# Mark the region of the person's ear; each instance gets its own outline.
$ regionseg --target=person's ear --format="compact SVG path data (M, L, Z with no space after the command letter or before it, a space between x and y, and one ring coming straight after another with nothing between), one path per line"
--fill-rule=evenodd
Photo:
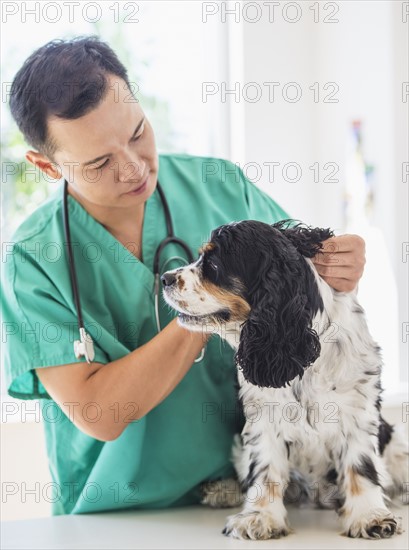
M35 151L31 150L27 151L25 156L28 161L32 164L36 166L43 172L49 176L50 178L58 180L61 179L62 175L59 165L49 159L45 156L40 153Z

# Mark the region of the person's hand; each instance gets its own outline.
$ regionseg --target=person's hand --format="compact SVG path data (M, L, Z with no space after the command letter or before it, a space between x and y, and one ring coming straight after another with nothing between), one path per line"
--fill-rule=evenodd
M360 236L347 234L328 239L322 243L323 249L311 259L321 277L333 288L338 291L347 292L351 292L356 288L364 270L365 261L365 242Z

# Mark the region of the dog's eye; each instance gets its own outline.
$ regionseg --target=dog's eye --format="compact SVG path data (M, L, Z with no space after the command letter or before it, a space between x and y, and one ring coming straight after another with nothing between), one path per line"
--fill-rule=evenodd
M217 280L219 276L220 270L219 271L219 266L211 259L207 257L204 257L203 266L203 270L205 277L209 277L213 282Z

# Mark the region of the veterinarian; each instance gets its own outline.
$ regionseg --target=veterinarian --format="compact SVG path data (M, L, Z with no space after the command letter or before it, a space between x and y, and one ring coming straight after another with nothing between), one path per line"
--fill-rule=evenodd
M274 201L246 179L240 169L230 161L179 154L157 155L152 128L140 104L130 95L127 72L109 46L94 36L52 41L31 54L14 78L10 102L12 114L27 143L34 149L26 152L26 159L50 177L67 180L71 238L85 328L94 341L95 358L90 363L74 354L73 343L78 337L77 313L72 291L63 224L63 191L61 187L23 222L13 236L3 260L3 291L2 300L6 378L9 395L21 399L39 399L53 484L52 511L54 515L134 507L155 508L199 503L201 482L235 475L229 459L233 434L242 430L243 417L236 402L234 352L216 336L189 332L178 325L175 314L160 298L159 309L161 330L158 334L155 316L153 263L155 251L167 234L164 210L156 187L159 179L168 203L176 236L186 242L195 258L214 227L233 220L254 219L272 223L289 216ZM335 289L353 291L361 277L364 263L364 243L358 236L344 235L330 240L336 267L325 265L325 254L313 259L321 273ZM161 272L176 267L175 257L187 258L180 246L172 244L163 250L160 260Z

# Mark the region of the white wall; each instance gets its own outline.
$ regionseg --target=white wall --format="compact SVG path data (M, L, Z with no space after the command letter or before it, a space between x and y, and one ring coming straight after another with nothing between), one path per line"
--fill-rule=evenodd
M269 23L264 16L258 23L244 23L243 33L244 47L244 56L243 79L244 83L257 82L263 90L262 99L256 103L245 102L245 154L244 163L256 162L262 166L266 162L279 162L273 182L266 166L263 172L263 177L257 184L276 199L293 217L298 217L307 222L316 222L318 208L313 198L316 184L308 183L308 167L317 159L314 151L315 129L314 131L315 106L311 99L312 93L308 88L314 81L313 68L314 64L312 32L312 26L307 18L303 18L298 22L291 25L278 15L274 23ZM297 162L303 171L303 178L297 183L289 183L284 180L282 174L282 167L289 162ZM291 82L297 82L302 90L302 97L299 102L293 103L284 100L282 94L284 85ZM279 82L281 86L275 87L274 101L268 96L268 89L264 82ZM248 177L254 177L250 171Z
M400 380L407 380L407 346L402 337L402 323L408 321L407 263L402 262L402 242L409 242L407 184L402 184L401 163L408 160L408 103L402 103L401 93L402 81L408 81L408 23L402 22L402 2L376 1L340 1L338 13L331 15L328 6L336 3L320 3L319 22L315 22L310 2L298 2L302 17L292 24L284 19L296 19L296 11L283 12L284 2L275 8L273 23L265 7L259 12L260 18L255 23L256 11L239 12L238 18L226 16L232 34L240 35L237 29L241 25L243 60L235 75L242 78L242 86L253 81L264 91L259 101L253 103L240 98L240 105L231 102L232 118L244 111L243 123L244 145L232 143L231 158L243 167L252 163L279 162L274 183L269 182L267 167L263 170L261 179L254 182L280 203L292 216L312 225L330 227L339 235L345 232L342 204L345 180L346 145L351 121L358 118L363 124L364 155L367 162L375 166L374 178L375 196L372 224L377 230L368 233L355 231L367 239L367 265L359 289L360 301L367 311L370 330L383 349L386 366L384 383L391 391L396 390ZM338 183L314 183L310 166L318 162L322 176L327 174L322 168L327 161L339 164ZM296 183L286 182L280 168L288 162L296 162L302 169L302 178ZM281 93L284 83L296 82L302 90L302 99L294 103L284 100ZM334 88L323 89L324 84L333 82L340 87L334 97L338 103L326 103L321 100ZM282 86L277 87L274 102L270 102L264 82L280 82ZM317 104L309 87L317 82L322 94ZM237 46L230 53L236 64L240 51ZM324 17L339 19L338 23L323 23ZM256 170L248 170L247 177L255 178Z
M393 87L394 91L393 104L394 108L393 119L395 131L394 152L394 163L395 175L394 180L396 187L395 202L396 252L396 274L399 291L399 326L401 333L399 340L402 379L407 381L409 360L408 351L408 339L404 336L409 319L408 305L409 307L408 276L409 258L403 257L402 249L409 240L409 224L408 220L409 202L409 180L402 177L402 163L409 163L409 133L408 129L409 113L409 98L404 102L401 96L402 82L409 82L408 70L409 64L409 19L402 16L403 2L393 2L392 10L393 18L393 36L395 45L393 59L394 72L393 77Z

